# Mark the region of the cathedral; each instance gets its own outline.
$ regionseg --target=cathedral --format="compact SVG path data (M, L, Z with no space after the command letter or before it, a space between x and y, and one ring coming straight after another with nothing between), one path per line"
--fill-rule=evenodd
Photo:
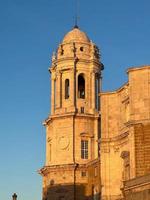
M150 200L150 66L145 66L130 68L127 70L128 78L128 82L115 91L109 92L105 92L101 90L103 63L102 65L99 49L89 38L86 33L82 32L77 25L72 30L65 35L57 50L52 56L51 66L49 69L51 76L51 113L44 122L46 130L46 159L44 167L39 170L43 178L43 192L42 196L43 200Z

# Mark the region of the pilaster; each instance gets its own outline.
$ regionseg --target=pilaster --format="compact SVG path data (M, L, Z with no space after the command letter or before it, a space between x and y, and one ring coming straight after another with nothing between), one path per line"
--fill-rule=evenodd
M92 100L92 109L94 113L95 107L95 72L93 72L95 71L91 72L92 80L92 86L91 84L92 88L91 90L92 96L91 94Z
M56 81L54 76L53 75L52 73L51 82L51 115L53 115L55 110L55 83L54 82Z

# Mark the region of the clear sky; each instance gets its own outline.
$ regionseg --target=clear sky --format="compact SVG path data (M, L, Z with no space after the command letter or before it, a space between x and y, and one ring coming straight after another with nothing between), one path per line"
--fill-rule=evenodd
M44 165L45 155L45 130L42 123L48 115L50 111L50 84L48 68L50 64L51 53L55 50L62 39L65 33L72 29L74 24L75 0L0 0L0 137L0 200L10 200L13 192L18 193L18 200L41 200L42 181L40 176L36 171ZM128 67L150 64L150 0L79 0L79 25L81 30L85 31L88 35L100 48L102 58L105 68L103 75L103 90L112 90L121 86L128 79L125 72Z

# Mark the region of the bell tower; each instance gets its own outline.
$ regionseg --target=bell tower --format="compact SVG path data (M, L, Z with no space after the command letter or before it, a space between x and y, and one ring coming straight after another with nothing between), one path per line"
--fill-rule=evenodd
M100 167L98 141L100 137L100 115L99 110L100 104L98 95L100 91L101 83L101 70L103 69L103 65L100 61L99 49L93 42L89 40L88 36L76 26L70 32L66 34L58 48L55 54L53 52L52 60L52 64L49 70L51 74L51 115L45 120L44 124L46 128L46 159L45 166L40 171L40 173L43 177L43 200L83 200L95 197L98 200L100 195L100 184L99 165Z

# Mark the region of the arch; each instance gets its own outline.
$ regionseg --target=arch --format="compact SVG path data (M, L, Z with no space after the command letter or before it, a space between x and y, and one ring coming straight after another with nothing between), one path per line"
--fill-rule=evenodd
M80 74L78 77L78 98L86 99L85 98L85 83L84 74Z
M68 99L70 95L70 88L69 79L66 79L65 82L65 99Z

